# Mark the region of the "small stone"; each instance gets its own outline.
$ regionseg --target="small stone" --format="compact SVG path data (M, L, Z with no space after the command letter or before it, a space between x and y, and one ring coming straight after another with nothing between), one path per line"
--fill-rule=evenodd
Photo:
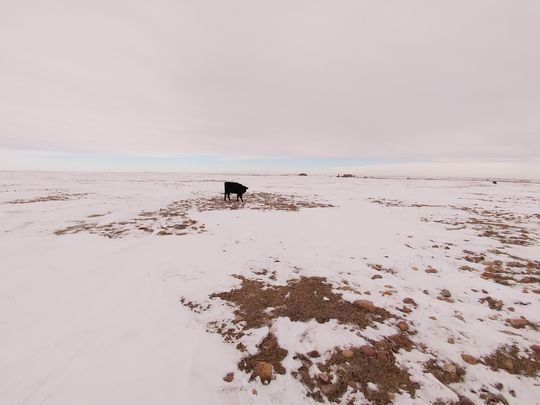
M329 396L335 393L338 389L338 385L334 384L327 384L320 387L320 389L321 393L326 396Z
M507 319L507 321L510 325L511 326L515 328L523 328L529 324L529 322L527 319L523 318L514 318L512 319Z
M494 384L495 388L499 390L499 391L503 389L503 387L504 387L502 383L499 382Z
M342 356L349 359L354 357L354 352L352 350L344 349L346 350L341 350L341 352Z
M508 307L508 309L507 307L508 311L513 312L515 311L515 308L513 307Z
M244 321L245 318L242 316L238 314L236 314L235 317L235 322L239 322Z
M447 343L451 344L455 344L455 339L452 337L451 337L447 339Z
M257 391L254 387L252 390L252 394L255 395L257 395Z
M374 312L376 311L376 307L375 306L371 301L365 300L356 300L353 304L368 312Z
M320 357L320 353L316 350L313 350L307 353L308 358L309 357L312 358L316 358Z
M540 353L540 345L534 344L529 347L536 353Z
M506 369L512 371L514 368L513 360L510 358L505 358L503 362Z
M232 372L228 373L224 378L223 376L223 381L228 382L232 382L234 378L234 372Z
M371 295L371 292L369 291L364 291L364 294L367 295Z
M447 363L443 366L443 370L447 372L448 373L452 374L456 374L457 373L457 369L455 365L451 363Z
M362 345L364 346L360 346L359 350L361 351L363 355L368 356L374 356L376 355L376 351L372 346L368 345Z
M371 277L372 280L378 279L380 279L384 278L380 275L377 274Z
M440 295L443 297L447 298L451 297L451 294L449 290L445 289L443 289L442 291L441 289Z
M430 267L429 267L424 271L429 274L438 273L438 270L434 268Z
M412 305L417 306L417 304L414 299L410 297L407 297L403 299L403 303L407 304L411 304Z
M409 325L404 321L401 321L396 324L396 325L400 330L404 332L408 330L409 329Z
M263 383L268 383L272 379L273 369L273 365L267 362L261 361L256 364L254 370L255 375L258 376Z
M532 292L536 294L540 294L540 289L536 289L532 290Z
M319 373L318 376L319 380L320 380L325 383L328 383L330 380L330 378L327 373Z
M467 363L472 365L477 364L481 361L477 358L471 355L464 353L462 354L461 355L462 359Z

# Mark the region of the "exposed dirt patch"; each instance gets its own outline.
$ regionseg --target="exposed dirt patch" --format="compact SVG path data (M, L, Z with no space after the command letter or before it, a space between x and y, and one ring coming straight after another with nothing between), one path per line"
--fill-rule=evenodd
M65 201L85 198L88 195L85 193L56 193L54 194L50 194L46 196L35 197L30 199L19 199L7 202L5 204L25 204L42 202L55 201Z
M373 198L369 198L368 200L376 204L383 205L389 207L398 207L417 208L428 207L432 208L439 207L443 207L442 205L438 205L418 203L414 203L393 199L377 198L379 199Z
M261 343L257 347L259 351L256 354L248 356L241 360L238 364L239 369L247 373L251 373L250 381L254 380L258 375L256 368L258 363L263 362L268 363L272 365L273 371L278 374L285 374L286 371L281 362L287 356L288 351L279 346L276 336L271 333L269 333ZM262 381L266 383L270 383L269 379L259 375Z
M244 202L230 201L224 201L222 197L216 197L194 200L195 205L199 211L248 209L257 210L299 211L300 209L311 208L325 208L334 207L333 205L313 200L309 200L298 196L273 193L257 192L244 194Z
M424 364L425 371L429 372L434 376L442 383L446 385L453 383L462 382L464 379L465 369L454 363L450 362L439 362L433 359L432 359Z
M95 222L82 221L77 224L61 229L54 231L56 235L74 234L82 232L86 232L103 236L109 238L120 238L127 235L146 234L153 234L161 236L168 235L185 235L189 233L200 233L205 231L205 225L200 225L193 219L188 216L188 211L192 205L187 201L172 202L168 206L157 211L143 211L136 217L129 220L99 224Z
M503 308L504 304L502 300L498 300L488 296L485 297L479 299L480 304L481 303L487 303L489 307L489 308L494 310L499 311Z
M242 281L241 287L224 293L212 294L211 298L220 298L236 306L235 314L245 321L245 329L256 328L267 325L274 319L280 317L287 317L294 321L307 321L314 319L321 324L333 319L341 323L354 325L364 328L374 321L381 322L391 316L385 309L373 306L357 305L349 301L344 300L340 294L334 292L332 286L325 278L317 277L302 277L296 280L290 280L284 285L271 285L261 281L248 279L238 276Z
M459 212L466 213L469 217L463 217L463 215L456 215L451 218L445 218L443 219L432 216L421 218L425 222L435 222L447 225L447 230L460 230L468 228L474 230L479 237L487 237L496 240L504 245L516 245L529 246L534 245L540 242L540 236L535 229L530 226L532 224L539 225L540 215L509 212L501 209L489 209L481 208L476 204L464 206L458 205L450 205L446 206L420 203L414 203L382 198L377 199L371 198L369 200L373 203L390 207L423 208L421 207L434 208L445 207L453 209Z
M391 403L395 394L406 390L413 397L419 385L411 380L407 371L402 369L397 366L394 354L396 348L394 344L388 340L374 341L371 346L365 346L344 350L336 349L329 359L325 362L316 363L316 366L321 373L313 376L310 372L310 368L314 362L306 356L299 353L296 357L303 365L292 374L308 388L308 395L318 401L323 402L325 398L333 402L340 402L347 391L351 389L353 393L360 391L371 402L377 404L384 404Z
M526 357L520 353L517 346L501 346L491 354L483 358L484 363L490 366L494 370L502 369L512 374L518 374L533 377L537 376L540 371L540 352L528 352Z
M151 234L160 236L173 235L185 235L191 233L201 233L206 231L205 224L200 224L189 216L190 211L232 210L241 209L295 211L306 208L320 208L333 207L332 205L303 199L292 195L287 195L267 193L251 193L244 203L235 201L227 202L219 197L203 198L176 201L157 211L143 211L133 218L123 221L112 222L103 224L87 220L79 221L75 224L55 231L56 235L74 234L84 232L95 234L110 238L119 238L131 235ZM100 214L87 216L88 219L100 218ZM56 196L57 199L73 199Z

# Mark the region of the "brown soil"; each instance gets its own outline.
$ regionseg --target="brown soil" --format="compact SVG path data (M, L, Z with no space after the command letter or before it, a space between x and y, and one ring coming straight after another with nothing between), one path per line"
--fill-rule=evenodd
M246 194L245 203L233 201L227 203L220 197L204 198L176 201L157 211L143 211L134 218L125 221L108 223L103 225L88 221L80 221L76 224L54 231L56 235L74 234L84 232L95 234L110 238L120 238L128 235L145 234L152 234L161 236L170 235L185 235L189 233L201 233L207 231L204 225L189 217L188 213L192 210L204 211L217 210L229 210L244 209L298 211L304 208L334 207L332 205L318 202L301 199L295 196L269 193L249 193L249 200ZM57 200L74 198L78 194L50 196L46 198ZM86 217L91 219L101 216L97 214ZM36 202L35 201L21 201L12 203Z
M334 207L333 205L316 201L307 200L293 195L259 192L248 193L244 195L244 202L238 202L233 198L229 201L224 201L222 197L216 197L194 200L194 204L199 211L223 210L228 209L232 210L241 209L263 210L298 211L305 208L323 208Z
M512 374L519 374L533 377L538 376L540 369L540 353L536 352L528 352L528 357L524 357L519 354L519 350L517 346L501 346L491 354L483 358L484 363L490 366L492 370L496 370L503 369Z
M52 194L45 196L37 197L29 199L20 199L12 201L7 202L6 204L25 204L41 202L56 201L65 201L84 198L88 194L84 193L55 193L57 194Z
M480 298L478 302L483 303L487 302L489 308L494 310L499 311L503 308L504 304L502 300L498 300L493 298L489 296L485 296L487 297Z
M210 298L220 298L236 306L235 314L245 320L245 329L256 328L269 324L273 319L280 317L287 317L294 321L307 321L314 318L321 324L333 319L345 324L352 324L364 328L374 321L381 322L391 316L385 309L375 307L371 310L363 308L343 299L341 295L334 292L332 286L325 278L317 277L302 277L297 280L290 280L284 285L272 285L256 280L251 280L238 276L242 281L241 287L227 292L213 294Z
M404 390L414 397L415 391L419 388L419 384L412 382L406 370L401 369L397 366L394 354L395 346L387 340L375 341L369 351L364 348L351 348L352 357L344 357L342 350L337 349L326 362L317 363L318 369L330 378L321 379L310 375L309 368L313 363L307 356L299 354L295 357L302 363L300 368L292 374L308 388L308 395L318 401L323 402L325 398L333 402L339 402L350 386L354 392L361 391L368 400L376 404L384 404L391 403L394 395ZM378 390L372 390L367 387L369 382L377 385Z
M82 221L78 224L54 231L56 235L74 234L82 232L86 232L103 236L109 238L119 238L127 235L140 234L155 234L160 236L167 235L183 235L196 232L200 233L205 231L205 225L198 225L198 222L188 217L187 213L191 206L188 201L180 201L169 204L168 206L157 211L143 211L136 217L126 221L114 222L102 225L92 222L88 222Z
M453 383L462 382L464 379L465 369L454 363L448 363L440 365L436 360L432 359L424 364L424 369L430 373L434 376L442 383L446 385Z
M261 362L266 362L272 364L274 371L278 374L285 374L286 371L281 362L287 356L288 351L279 346L276 336L271 333L269 333L261 343L256 347L259 349L258 353L246 357L238 363L238 368L247 373L251 373L250 381L254 380L257 376L254 372L257 363Z

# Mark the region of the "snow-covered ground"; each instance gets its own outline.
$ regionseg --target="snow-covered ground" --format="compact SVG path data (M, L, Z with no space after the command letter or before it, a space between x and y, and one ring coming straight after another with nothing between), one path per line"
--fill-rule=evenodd
M344 178L325 177L138 174L0 173L0 404L296 404L330 400L341 402L449 403L465 397L477 403L539 404L540 336L540 183ZM242 203L220 201L224 180L238 181L250 187ZM272 381L264 385L243 359L250 358L273 365ZM275 336L282 357L276 360L261 341ZM306 296L305 309L294 298ZM223 378L234 372L230 383Z

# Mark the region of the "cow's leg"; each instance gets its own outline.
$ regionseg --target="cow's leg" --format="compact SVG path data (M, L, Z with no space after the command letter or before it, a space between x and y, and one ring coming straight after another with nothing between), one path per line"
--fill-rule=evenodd
M227 197L227 193L224 193L224 201L226 201Z
M243 203L243 198L241 193L239 196L240 196L240 199Z
M240 194L237 194L237 203L239 200Z

